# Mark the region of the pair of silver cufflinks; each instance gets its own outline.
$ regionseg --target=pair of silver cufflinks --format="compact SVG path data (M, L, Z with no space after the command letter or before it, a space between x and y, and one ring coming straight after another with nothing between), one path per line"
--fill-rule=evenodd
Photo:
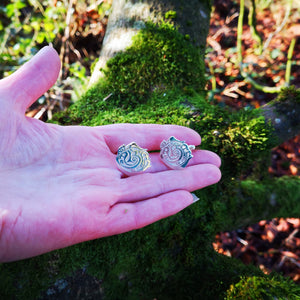
M182 169L186 167L190 159L193 157L192 152L196 147L193 145L189 145L184 142L177 139L172 135L168 140L163 140L160 146L160 158L169 168L174 169ZM117 153L116 161L118 166L120 170L125 171L129 173L139 173L144 171L150 167L151 163L149 154L146 149L144 149L139 146L134 142L127 145L120 146Z

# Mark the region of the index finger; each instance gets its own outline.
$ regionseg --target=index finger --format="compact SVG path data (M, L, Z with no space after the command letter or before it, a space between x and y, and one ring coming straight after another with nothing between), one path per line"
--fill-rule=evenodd
M132 142L136 142L139 146L148 150L151 151L159 150L161 142L167 139L171 136L175 136L176 138L184 141L189 144L197 146L201 143L201 138L199 134L195 131L189 128L181 126L175 125L142 124L116 124L103 126L101 128L107 144L110 149L113 153L116 153L119 147L124 144L128 144Z

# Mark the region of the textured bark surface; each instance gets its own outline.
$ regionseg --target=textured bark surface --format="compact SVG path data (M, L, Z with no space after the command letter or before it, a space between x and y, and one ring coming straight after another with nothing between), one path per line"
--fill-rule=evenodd
M286 99L286 101L274 101L262 107L262 112L266 119L266 121L271 123L274 129L275 136L278 138L278 145L285 141L289 139L294 137L300 133L300 103Z

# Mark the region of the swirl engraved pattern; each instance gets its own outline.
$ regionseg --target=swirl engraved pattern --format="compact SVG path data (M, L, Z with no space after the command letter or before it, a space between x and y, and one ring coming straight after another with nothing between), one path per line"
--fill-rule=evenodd
M118 151L116 159L118 165L121 169L131 173L143 172L144 171L151 166L150 158L148 152L144 149L140 147L135 143L134 142L127 145L122 145L118 150Z
M163 160L166 165L173 169L181 169L185 167L193 156L191 150L192 149L194 149L194 146L188 146L185 142L178 140L174 137L172 136L167 141L165 140L162 142L160 147L161 149L160 155L162 160Z

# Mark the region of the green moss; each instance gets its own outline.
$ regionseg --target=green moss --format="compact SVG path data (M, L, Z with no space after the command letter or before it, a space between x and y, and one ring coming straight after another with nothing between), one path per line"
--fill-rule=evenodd
M165 14L165 19L175 19L177 15L176 11L170 10L171 11L167 11Z
M56 116L54 121L64 124L70 124L79 123L87 125L98 125L117 122L129 121L128 113L132 118L130 122L151 122L166 123L172 119L166 119L165 115L172 115L176 121L175 117L178 113L173 110L182 100L183 94L203 91L206 81L204 75L204 65L200 51L195 47L169 23L162 22L159 26L148 22L145 28L140 31L134 39L132 46L124 52L119 53L107 63L107 67L104 71L105 76L76 103L67 113ZM174 101L168 97L164 97L164 93L169 94L169 90L181 92L179 97L173 92ZM136 114L142 115L138 120ZM123 114L124 118L117 118Z
M133 45L124 52L118 54L107 63L107 68L105 71L107 88L114 95L110 100L119 106L126 107L134 105L138 103L146 103L148 98L152 91L156 89L165 90L176 87L181 88L189 86L198 91L202 90L205 84L204 71L204 65L200 55L199 50L192 45L169 23L162 23L158 26L151 23L147 23L145 28L140 31L134 38Z
M291 102L300 103L300 89L296 89L295 86L290 86L292 87L283 88L280 92L276 100L281 102L285 102L287 101Z
M35 259L29 259L21 261L10 263L0 264L0 272L1 276L0 285L0 294L2 299L37 299L40 293L48 287L52 283L55 276L55 259L49 259L49 255L45 255L39 257Z
M200 115L194 123L199 123L200 132L204 129L204 136L211 132L206 129L219 130L221 126L223 132L230 124L229 114L219 109L212 108L204 101L204 97L194 94L202 91L205 84L203 63L198 49L193 46L171 25L163 22L159 27L153 24L148 23L146 28L138 34L132 46L124 52L120 53L108 62L108 67L105 71L106 77L84 95L81 100L71 107L67 114L56 116L56 120L64 124L80 123L86 125L97 125L120 122L174 123L188 125L198 113L194 114L191 108L181 104L190 103L200 111ZM232 139L237 139L239 128L235 127L235 132L229 133ZM249 136L253 132L244 132L244 140ZM216 140L212 140L212 145L219 144ZM102 100L110 96L107 100Z
M280 299L294 299L292 300L300 299L300 287L296 285L292 284L291 280L281 278L271 277L268 278L264 277L260 277L255 276L251 277L242 277L240 281L236 284L231 286L227 294L226 300L236 299L245 300L243 299L252 300L263 299L267 300Z
M222 207L223 211L219 212L220 218L220 230L237 228L245 225L246 224L252 224L262 219L270 219L274 217L298 217L300 209L300 179L297 177L291 177L285 176L278 178L272 178L268 177L263 180L258 180L254 178L240 181L233 180L232 182L226 182L222 195L223 196L221 201L224 205ZM230 218L223 218L227 215L230 215Z
M263 211L267 214L272 215L276 214L280 217L296 217L299 215L300 207L300 177L284 176L279 178L274 178L271 180L264 182L259 182L252 180L246 180L241 182L243 198L246 200L250 196L257 201L256 207L259 214L263 217ZM266 212L266 207L262 208L262 204L258 203L269 203L268 210Z
M241 172L246 170L253 166L253 162L267 153L269 154L269 150L272 146L273 137L272 132L272 128L267 125L264 118L258 110L243 112L233 113L214 106L209 106L206 110L201 109L201 113L196 117L192 127L202 135L202 144L204 148L212 149L222 157L223 165L224 177L230 178L238 176Z

